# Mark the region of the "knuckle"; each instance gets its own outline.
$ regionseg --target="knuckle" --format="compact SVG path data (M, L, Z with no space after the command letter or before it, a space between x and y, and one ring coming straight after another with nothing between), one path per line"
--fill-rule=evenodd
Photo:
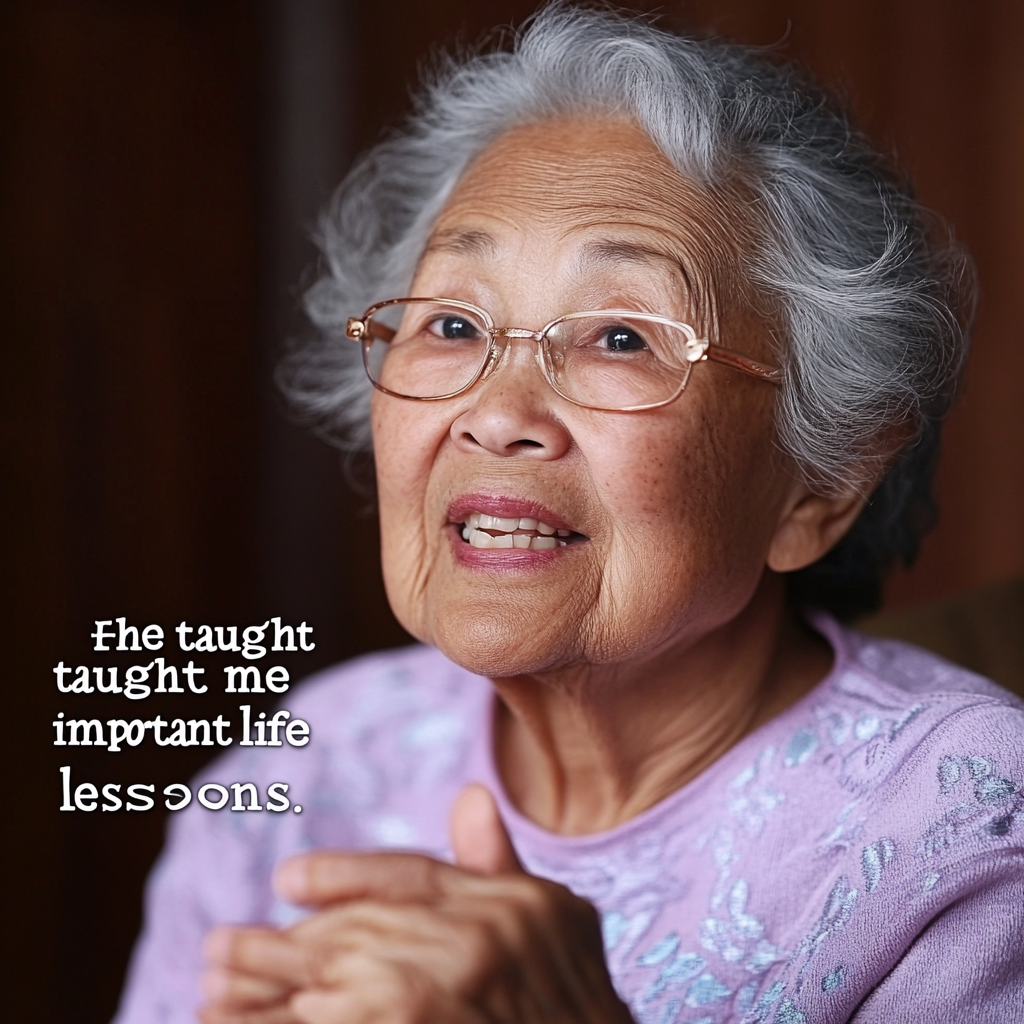
M390 1024L426 1024L437 1020L430 1014L431 994L427 980L419 969L410 964L399 962L388 962L360 957L352 966L353 974L364 979L372 979L372 987L366 994L368 1021Z
M473 979L476 986L488 978L507 973L512 965L528 957L536 945L540 929L534 916L517 901L501 901L493 906L490 911L469 921L464 930L461 961L467 977Z
M516 911L508 915L504 923L503 934L504 943L515 954L521 954L521 952L529 949L534 941L537 932L536 921L536 914L532 912L523 913L523 907L518 907Z
M555 882L531 877L516 880L515 900L524 912L534 918L548 919L559 914L565 905L567 899L575 900L576 898L569 890Z
M494 984L495 978L507 972L509 964L516 959L515 943L509 939L507 925L486 916L467 918L449 925L444 936L445 952L443 959L435 963L435 993L446 993L451 998L475 1000Z
M466 964L472 969L477 969L491 960L495 952L505 944L503 932L493 920L481 918L466 923L461 930L459 945Z
M322 945L318 945L308 948L305 952L305 969L309 984L318 987L326 987L341 980L341 959L336 950Z
M448 867L429 857L417 855L415 861L419 869L417 880L421 889L433 897L439 897L445 893L445 883Z
M410 964L397 965L393 972L396 1009L403 1024L432 1024L433 1016L431 1012L432 994L425 978L420 971L414 969Z
M245 931L231 929L227 930L222 940L223 944L223 962L227 967L237 968L245 965L252 954L254 944L249 933Z
M413 882L419 886L428 890L436 889L437 883L437 863L429 858L419 855L414 855L410 862Z
M513 913L508 914L504 922L504 933L507 941L514 950L527 953L538 948L549 947L562 936L601 936L600 914L591 902L576 895L563 885L543 879L527 879L519 887L512 902Z

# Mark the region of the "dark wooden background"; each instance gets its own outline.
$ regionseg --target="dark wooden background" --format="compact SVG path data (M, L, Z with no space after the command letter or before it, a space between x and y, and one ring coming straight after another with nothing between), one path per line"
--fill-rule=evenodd
M111 1016L139 918L141 884L162 839L160 814L59 814L59 764L71 763L81 779L167 781L186 778L199 764L188 752L53 750L50 722L58 707L51 669L58 660L88 665L91 621L125 614L133 622L252 623L277 614L314 625L317 651L289 663L295 674L404 638L382 600L373 520L342 482L336 454L288 423L269 382L274 348L295 323L293 285L312 256L303 231L348 160L403 110L417 62L434 43L476 39L486 28L523 19L534 4L503 0L263 0L9 0L0 6L2 291L0 295L7 553L3 609L5 890L6 1019L98 1024ZM669 23L715 30L754 44L778 43L846 91L877 140L895 149L916 176L923 198L949 216L975 256L983 285L979 330L967 391L950 424L940 479L943 519L914 570L893 580L889 598L900 605L941 597L1024 572L1024 336L1019 299L1024 261L1024 4L1015 0L692 0L662 4ZM210 694L202 714L230 710L223 695ZM108 711L97 697L89 715Z

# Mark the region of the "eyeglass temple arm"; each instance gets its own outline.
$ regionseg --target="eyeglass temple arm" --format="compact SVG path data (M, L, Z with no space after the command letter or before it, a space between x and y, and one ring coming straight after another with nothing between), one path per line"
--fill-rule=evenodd
M390 342L395 336L398 331L371 319L360 321L366 337L372 337L385 342Z
M711 343L706 350L702 360L710 360L729 366L742 372L777 385L781 385L784 379L784 370L758 362L729 349Z

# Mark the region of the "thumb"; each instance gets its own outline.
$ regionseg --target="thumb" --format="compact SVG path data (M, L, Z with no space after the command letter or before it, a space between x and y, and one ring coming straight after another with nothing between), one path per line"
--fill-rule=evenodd
M450 839L457 866L467 870L486 875L525 872L502 821L493 796L484 785L473 783L463 788L453 805L450 814Z

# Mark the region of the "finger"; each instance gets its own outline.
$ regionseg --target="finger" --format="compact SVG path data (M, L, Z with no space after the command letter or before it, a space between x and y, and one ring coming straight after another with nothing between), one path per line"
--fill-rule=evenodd
M214 966L205 971L201 978L201 989L210 1002L228 1007L243 1008L269 1007L276 1004L285 1005L288 997L294 990L294 986L263 977L240 973L220 966Z
M403 970L370 957L353 957L346 973L336 986L303 990L292 997L291 1007L303 1024L396 1024L426 1021L442 1024L485 1024L495 1018L480 1011L471 1002L435 988L416 970ZM511 1019L502 1015L501 1020Z
M500 930L485 916L443 912L410 904L402 905L358 902L326 910L295 926L289 933L294 941L309 948L318 968L321 987L336 987L343 979L355 977L350 964L366 959L379 963L412 965L435 978L461 979L470 978L492 950Z
M403 853L343 853L335 851L316 851L291 858L279 864L274 874L274 889L283 899L296 904L317 906L336 902L365 899L400 902L431 902L442 897L451 881L446 875L456 870L423 855Z
M234 1009L218 1004L203 1006L197 1012L198 1020L203 1024L303 1024L287 1003L276 1007L252 1009Z
M450 814L450 838L457 865L464 869L487 875L525 872L502 820L493 796L485 786L473 783L463 788L453 805Z
M416 969L403 969L374 957L357 954L347 958L339 973L337 982L325 987L307 989L293 995L290 1005L302 1024L398 1024L429 1021L439 1024L485 1024L483 1016L462 1000L438 990Z
M380 902L358 901L332 906L308 917L290 928L287 934L296 943L326 947L356 945L363 935L373 933L394 941L403 936L436 937L446 918L434 908L417 904L393 904Z
M283 934L270 928L221 926L211 931L203 942L203 953L213 966L243 974L255 976L293 988L311 984L314 980L314 965L310 961L308 951L292 942Z
M347 990L306 990L295 995L292 999L290 1007L296 1018L304 1024L336 1024L342 1020L346 1024L359 1024L366 1019L365 1007L360 1009L357 1004L357 998Z
M319 988L349 988L364 996L367 988L366 970L355 970L353 964L368 963L425 979L440 991L475 994L490 986L489 979L506 972L501 965L511 960L523 965L553 956L548 946L552 928L564 923L544 911L554 909L550 901L531 894L511 892L513 880L535 886L541 884L527 875L507 876L499 880L466 875L480 884L503 890L496 898L485 894L447 901L438 907L360 901L328 908L294 926L288 933L295 942L310 947L311 955L318 957Z
M390 1024L410 1018L402 1011L410 1009L409 993L405 991L401 975L383 961L362 953L354 953L342 958L335 966L334 977L328 986L312 987L292 995L290 1007L298 1019L305 1024L367 1024L386 1021Z

